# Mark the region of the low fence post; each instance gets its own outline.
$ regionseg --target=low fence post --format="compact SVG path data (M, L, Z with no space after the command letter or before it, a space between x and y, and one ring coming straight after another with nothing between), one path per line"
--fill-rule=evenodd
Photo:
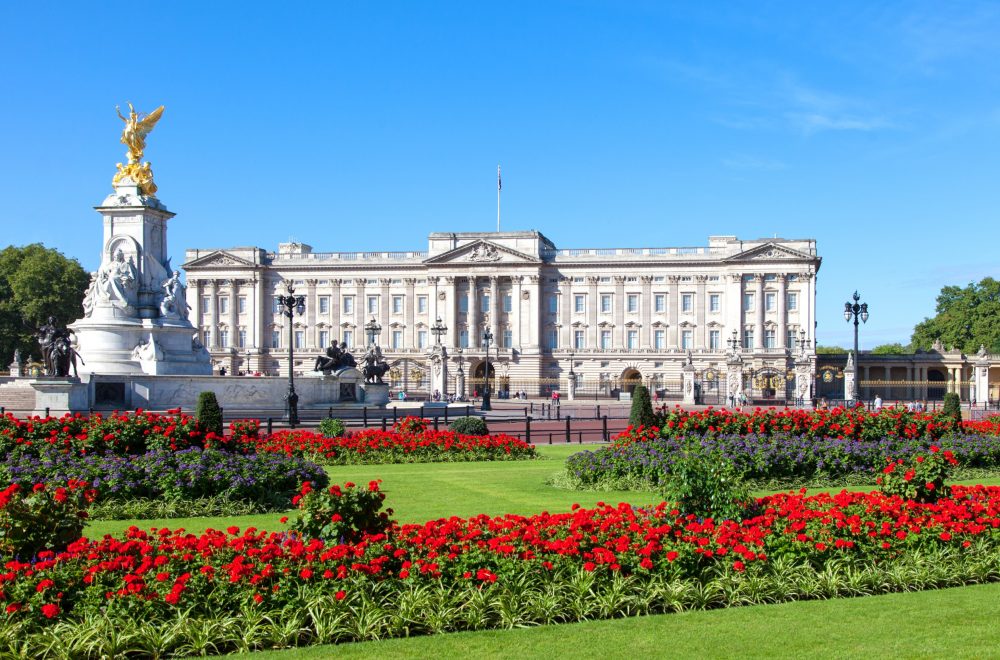
M47 407L45 409L45 417L49 417L50 415L50 409L51 408Z
M608 427L608 419L607 415L602 417L602 436L604 442L609 442Z
M364 406L363 409L363 426L366 428L368 424L367 407L368 406Z
M386 433L387 427L387 418L383 415L381 419L381 430Z
M397 422L397 409L398 408L394 407L392 408L393 414L393 424L395 425ZM384 417L384 412L383 415Z
M433 418L433 427L435 431L439 431L439 418L436 414Z
M567 444L571 443L571 416L567 415L565 418L565 435Z
M596 407L597 417L600 418L601 416L601 406L598 404Z
M445 425L449 425L449 407L447 403L446 404L444 408L444 421Z
M525 439L527 443L531 444L531 424L532 418L530 415L526 415L525 420Z
M331 405L328 410L328 418L333 418L333 409Z
M273 419L269 416L266 421L267 434L270 435L273 433Z

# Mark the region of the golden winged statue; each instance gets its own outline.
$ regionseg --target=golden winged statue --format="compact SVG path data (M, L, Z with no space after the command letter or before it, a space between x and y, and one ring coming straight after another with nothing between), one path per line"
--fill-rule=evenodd
M130 111L128 117L123 116L118 105L116 110L119 117L125 124L120 140L127 148L127 164L117 163L118 172L112 182L116 184L126 178L131 178L137 183L141 191L147 195L154 195L157 190L149 162L141 163L146 143L146 138L161 117L164 109L162 105L147 115L143 115L137 112L129 101L128 106Z

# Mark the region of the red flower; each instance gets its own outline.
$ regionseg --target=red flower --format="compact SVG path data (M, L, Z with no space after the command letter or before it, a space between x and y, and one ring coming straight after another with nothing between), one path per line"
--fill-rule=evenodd
M49 603L41 606L41 611L45 617L50 619L56 617L60 613L60 609L58 605L53 603Z
M336 592L335 597L336 600L343 600L346 596L346 594L344 590L340 590Z

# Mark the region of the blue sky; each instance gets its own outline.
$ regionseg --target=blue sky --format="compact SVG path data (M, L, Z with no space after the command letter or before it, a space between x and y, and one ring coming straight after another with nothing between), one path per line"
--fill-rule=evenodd
M707 235L815 237L824 260L819 279L819 342L846 345L853 341L841 309L856 287L872 308L861 346L908 339L913 325L932 312L939 288L997 275L993 253L1000 242L1000 4L967 2L683 3L595 2L166 3L4 3L0 9L0 216L6 245L42 241L96 269L101 241L100 216L91 209L109 193L115 163L124 158L114 106L130 100L143 112L164 104L167 111L146 146L163 202L176 213L168 239L177 264L187 247L275 246L293 236L321 251L425 248L427 232L495 229L495 167L504 166L503 228L543 230L559 247L693 246L707 244Z

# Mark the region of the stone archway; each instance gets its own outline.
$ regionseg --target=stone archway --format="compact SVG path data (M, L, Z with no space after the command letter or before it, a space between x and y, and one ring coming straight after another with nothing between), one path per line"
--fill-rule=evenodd
M630 394L631 394L637 385L642 384L642 374L637 369L629 367L622 372L621 379L621 390Z
M474 396L482 396L486 379L486 369L487 363L482 361L472 370L472 381L470 385ZM488 375L489 381L488 385L491 392L495 392L495 381L496 375L493 362L490 362Z

